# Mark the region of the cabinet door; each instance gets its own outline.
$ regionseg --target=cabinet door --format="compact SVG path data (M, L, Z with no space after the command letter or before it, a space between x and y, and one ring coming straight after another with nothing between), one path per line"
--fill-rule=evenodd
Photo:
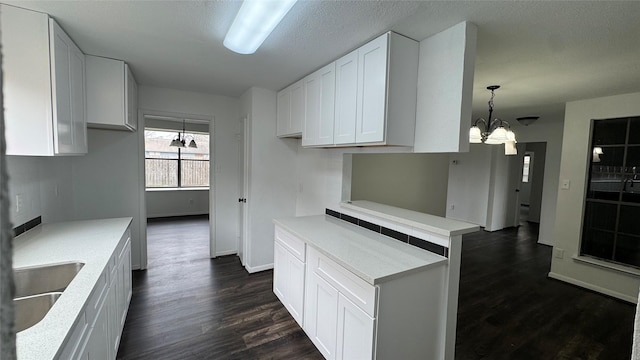
M105 300L102 305L100 310L97 314L95 324L91 331L87 344L88 359L95 360L100 360L113 358L115 357L110 357L110 343L108 315L109 315L108 306Z
M337 338L336 331L338 313L338 291L321 278L316 273L311 273L307 281L307 301L305 301L305 315L304 330L315 345L325 358L330 360L336 358L336 342Z
M54 20L50 18L50 37L51 75L53 86L52 93L53 103L54 149L56 154L77 154L86 153L87 148L86 137L85 92L85 64L84 55Z
M336 61L336 78L335 109L334 144L346 144L355 143L356 116L357 102L358 74L358 51L356 50Z
M305 78L305 110L304 127L302 145L304 146L333 145L335 106L335 63L331 63Z
M301 80L291 85L290 90L291 94L290 103L290 111L289 128L288 133L298 135L302 133L304 117L305 116L304 101L304 91L303 80Z
M368 360L373 358L374 336L374 328L375 320L358 307L352 302L341 294L339 294L338 304L337 327L337 348L336 359L353 360Z
M290 86L278 92L277 97L277 136L284 136L288 135L290 130L291 110L290 108L291 104L291 92Z
M274 270L273 291L283 304L287 303L286 302L286 282L288 269L287 268L288 265L287 260L287 255L286 251L279 243L275 242L274 253Z
M138 102L138 87L135 79L127 64L125 64L126 88L126 96L125 94L126 102L126 114L125 125L132 130L137 130Z
M356 124L356 143L383 142L385 138L386 100L387 76L388 50L388 34L385 34L363 46L358 51L358 101Z
M131 259L131 243L129 239L125 246L124 253L122 257L122 277L123 287L122 285L123 293L123 307L120 311L120 322L121 330L124 326L128 309L132 295L132 282Z
M110 355L109 359L114 359L116 358L120 340L121 332L119 317L117 314L117 287L116 285L117 281L117 277L112 280L107 295L105 306L107 306L108 318L109 341L110 351Z
M320 120L320 111L321 87L320 80L317 73L313 73L304 79L304 116L303 123L302 146L311 146L318 145L318 128Z
M287 301L289 310L291 314L300 326L303 326L304 292L304 288L305 272L304 263L291 254L287 252L288 271L287 288Z

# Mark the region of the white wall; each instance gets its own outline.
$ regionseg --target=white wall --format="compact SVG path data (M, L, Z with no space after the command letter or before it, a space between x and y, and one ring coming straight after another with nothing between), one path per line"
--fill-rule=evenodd
M276 91L257 88L251 88L241 96L241 110L243 117L247 117L248 135L249 139L244 139L249 145L250 162L247 167L249 172L249 192L247 198L249 230L247 236L248 244L246 258L246 267L249 272L253 272L273 268L273 251L274 231L273 218L294 216L296 201L296 153L298 140L292 139L280 139L276 137Z
M468 222L486 227L492 152L492 148L488 145L476 144L470 144L470 151L467 153L450 154L449 180L447 192L447 204L446 217L449 218Z
M491 147L491 168L489 184L487 215L487 221L485 230L490 231L500 230L511 225L508 221L510 217L508 213L510 208L509 204L510 196L515 189L509 188L510 161L511 157L504 155L504 145L485 145Z
M366 200L444 217L446 210L449 158L449 154L415 154L356 154L352 155L351 194L351 200Z
M61 157L57 158L49 157L6 156L7 171L9 176L8 187L9 185L10 217L13 227L20 225L41 215L43 223L48 223L60 221L67 221L73 219L73 193L71 175L71 157ZM20 212L16 212L15 198L18 193L22 196L22 207Z
M604 119L640 115L640 93L627 94L572 102L566 104L560 171L560 179L570 180L570 189L558 191L556 223L559 224L553 233L555 239L554 250L564 250L564 258L552 257L550 276L636 303L640 280L638 276L607 268L576 261L573 257L579 254L580 241L589 158L592 154L590 148L590 119Z
M133 217L131 227L132 235L132 268L139 268L144 267L141 257L142 251L142 239L145 235L141 228L140 207L139 197L141 190L139 184L138 133L133 132L93 129L88 129L88 154L73 158L72 163L73 202L74 218L80 220L119 217Z
M238 152L237 137L239 133L240 107L239 99L210 94L144 86L140 86L139 91L139 107L142 114L192 115L196 118L205 118L214 119L214 128L210 131L214 134L211 138L213 151L211 168L213 173L212 179L214 184L210 193L210 203L215 205L217 210L215 214L211 213L212 231L216 241L213 255L236 253L238 242L238 210Z
M146 202L147 218L196 215L203 215L209 213L209 190L151 190L145 192Z

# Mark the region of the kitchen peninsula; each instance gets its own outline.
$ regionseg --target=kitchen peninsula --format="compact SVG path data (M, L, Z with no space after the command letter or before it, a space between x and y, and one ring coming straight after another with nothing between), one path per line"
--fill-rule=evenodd
M405 358L454 359L455 334L462 235L480 230L476 225L366 201L355 201L341 204L339 212L328 208L325 215L275 219L274 291L326 359Z

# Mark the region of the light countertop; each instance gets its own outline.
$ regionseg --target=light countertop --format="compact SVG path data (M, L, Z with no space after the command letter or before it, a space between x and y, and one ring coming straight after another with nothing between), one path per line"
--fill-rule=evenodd
M78 316L84 309L94 287L132 219L128 217L122 218L66 222L40 225L29 231L15 238L13 264L14 268L74 261L86 263L42 321L16 335L18 360L41 360L54 359L71 330Z
M410 274L446 264L448 260L444 257L424 250L327 215L308 216L274 219L274 223L294 235L369 283L374 285Z
M428 214L364 200L358 200L340 203L340 207L351 210L389 220L412 227L448 237L470 233L478 231L481 228L477 225L433 215Z

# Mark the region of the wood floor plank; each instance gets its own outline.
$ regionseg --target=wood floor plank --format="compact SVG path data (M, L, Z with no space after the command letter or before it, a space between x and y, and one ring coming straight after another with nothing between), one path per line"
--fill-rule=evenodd
M322 359L321 355L272 292L272 270L249 275L234 255L210 260L208 245L209 227L207 217L189 217L148 223L148 270L133 272L133 295L117 359L151 359L155 360L194 359ZM551 247L536 244L537 228L530 223L515 229L509 229L491 233L483 231L463 237L463 244L456 349L456 359L514 359L518 360L565 359L625 360L630 358L634 305L560 282L546 277L550 267Z

